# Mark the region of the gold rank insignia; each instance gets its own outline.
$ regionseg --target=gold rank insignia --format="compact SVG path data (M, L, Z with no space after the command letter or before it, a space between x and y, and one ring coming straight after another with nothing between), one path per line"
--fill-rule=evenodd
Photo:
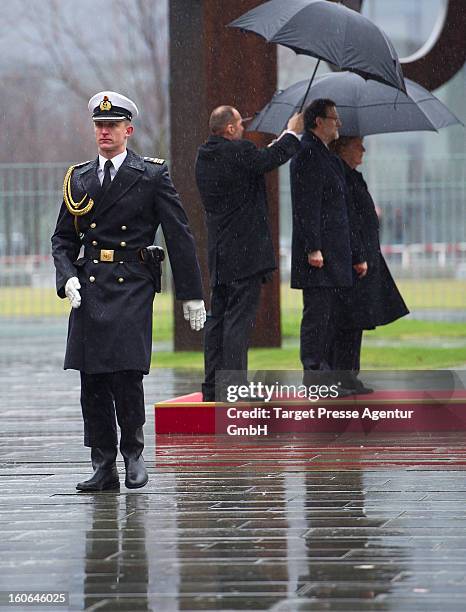
M165 163L165 160L161 158L144 157L144 160L155 164L162 165Z
M103 111L110 111L112 107L112 105L108 97L109 96L104 96L104 97L101 103L100 104L100 110Z

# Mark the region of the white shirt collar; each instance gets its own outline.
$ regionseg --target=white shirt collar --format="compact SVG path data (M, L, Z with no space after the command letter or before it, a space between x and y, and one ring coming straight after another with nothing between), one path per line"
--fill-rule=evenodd
M111 170L112 178L118 171L120 167L127 156L127 152L126 148L123 152L117 155L111 159L114 169ZM105 163L108 159L99 154L99 166L98 170L103 176Z

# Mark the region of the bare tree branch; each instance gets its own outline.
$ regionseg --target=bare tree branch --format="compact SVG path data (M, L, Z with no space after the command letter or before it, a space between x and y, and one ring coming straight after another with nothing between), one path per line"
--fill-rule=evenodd
M167 88L168 55L167 44L167 2L148 0L114 0L111 5L111 19L95 25L101 35L96 37L90 17L79 19L75 6L82 11L86 9L95 10L95 4L81 0L78 5L70 0L42 0L38 2L26 1L26 6L21 10L22 38L34 50L46 57L46 64L52 68L48 75L82 101L86 101L96 88L120 90L139 102L142 109L134 141L144 147L157 148L156 152L162 155L166 149L168 117Z

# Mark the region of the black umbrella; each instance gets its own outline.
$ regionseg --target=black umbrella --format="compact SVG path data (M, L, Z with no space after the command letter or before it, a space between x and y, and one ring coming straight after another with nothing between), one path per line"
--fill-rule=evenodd
M364 78L378 81L405 92L405 83L396 51L385 33L372 22L357 12L339 4L325 0L271 0L249 11L228 25L253 32L263 37L268 41L289 47L298 54L303 54L327 61L344 70L349 70L358 74Z
M276 92L272 99L254 118L248 126L248 131L258 131L275 134L280 134L288 120L303 104L319 98L329 98L335 101L342 125L338 132L343 136L365 136L371 134L411 131L436 131L440 128L455 124L462 124L460 120L439 100L430 92L413 81L406 79L407 95L383 84L373 81L367 81L352 72L327 73L316 79L308 92L308 79L298 82L284 90Z

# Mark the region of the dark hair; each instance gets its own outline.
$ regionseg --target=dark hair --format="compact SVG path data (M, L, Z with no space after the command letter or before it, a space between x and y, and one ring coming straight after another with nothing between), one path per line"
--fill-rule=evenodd
M306 132L307 132L317 127L316 122L317 117L325 118L327 115L327 109L330 107L335 107L336 105L334 101L330 99L316 99L311 102L306 108L304 112L304 128Z
M349 144L353 139L358 137L350 136L340 136L339 138L333 141L329 144L329 149L334 153L340 156L341 150Z
M223 133L228 124L233 123L235 118L234 115L234 107L230 106L223 105L215 108L212 112L209 121L209 127L211 134L215 135L219 135Z

